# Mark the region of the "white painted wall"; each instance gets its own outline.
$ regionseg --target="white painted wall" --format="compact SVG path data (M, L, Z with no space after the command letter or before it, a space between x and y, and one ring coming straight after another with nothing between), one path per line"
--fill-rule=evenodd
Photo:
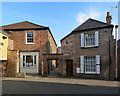
M37 68L31 67L25 67L27 68L23 67L20 69L20 72L31 73L38 73L38 72Z

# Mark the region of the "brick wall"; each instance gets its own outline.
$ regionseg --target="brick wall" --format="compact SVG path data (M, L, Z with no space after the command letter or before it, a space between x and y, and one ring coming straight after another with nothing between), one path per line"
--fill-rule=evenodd
M8 50L8 55L7 53L8 57L7 59L8 59L7 72L7 74L5 75L10 76L15 76L18 72L19 74L19 51L14 51Z
M57 53L57 45L55 43L54 39L48 30L48 38L49 46L51 46L51 50L49 47L49 51L50 53L50 49L54 55L55 54ZM51 62L48 61L48 62L50 65L51 66L52 66L51 70L54 70L52 69L56 68L56 60L51 60ZM51 63L52 64L50 64L50 63Z
M105 79L109 79L109 77L110 73L109 75L110 64L109 58L110 56L112 60L112 58L109 53L110 53L109 50L109 36L111 37L110 40L110 46L113 46L113 42L112 42L113 40L111 32L112 28L110 28L109 27L108 32L104 32L104 29L95 30L87 31L88 33L92 33L96 31L99 31L99 47L91 48L81 48L81 32L74 34L69 35L69 36L62 41L62 52L64 57L65 55L65 58L73 59L73 75L77 77L86 78L94 78ZM76 72L76 68L79 67L80 67L80 56L97 56L95 55L99 54L101 58L100 57L101 61L100 60L101 64L101 73L100 75L96 74L77 74ZM65 41L68 41L69 42L68 46L64 45ZM111 67L113 64L114 63L111 63ZM64 69L66 70L65 67ZM112 51L111 52L112 54Z
M119 38L118 45L118 78L120 81L120 40Z
M43 55L41 54L46 53L44 54L49 53L50 49L49 51L50 48L49 39L48 37L50 36L52 37L51 41L52 49L53 50L52 53L56 53L56 47L55 42L52 36L50 35L49 30L23 30L21 31L11 31L9 34L9 40L10 38L9 43L9 45L13 45L14 46L10 46L9 49L14 50L19 50L23 51L28 50L40 50L39 55L39 71L40 75L42 73L41 71L42 69L41 62L43 59ZM33 34L34 44L26 44L26 33L28 32L33 32ZM14 55L14 51L12 51L13 53ZM15 73L14 71L13 73ZM8 57L9 59L9 56Z
M10 39L8 39L8 49L13 50L14 46L13 43L14 45L14 41Z
M47 31L45 30L29 30L25 31L15 31L11 32L9 38L13 40L14 42L14 50L40 50L40 41L42 40L43 47L45 47L45 45L47 41ZM28 32L33 32L34 36L33 34L34 38L34 44L26 44L26 33ZM46 50L45 49L47 48L44 48L45 52ZM40 36L41 35L43 36ZM40 38L41 37L43 38Z

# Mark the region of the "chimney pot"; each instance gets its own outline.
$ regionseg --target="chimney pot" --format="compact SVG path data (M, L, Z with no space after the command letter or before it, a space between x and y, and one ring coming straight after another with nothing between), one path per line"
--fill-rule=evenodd
M107 12L107 17L110 16L110 12Z
M111 24L111 21L112 17L110 16L110 12L107 12L106 21L108 24Z

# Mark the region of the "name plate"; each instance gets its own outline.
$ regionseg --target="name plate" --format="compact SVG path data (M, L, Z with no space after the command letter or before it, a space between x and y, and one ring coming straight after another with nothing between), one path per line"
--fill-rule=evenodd
M76 73L80 73L80 68L76 68Z

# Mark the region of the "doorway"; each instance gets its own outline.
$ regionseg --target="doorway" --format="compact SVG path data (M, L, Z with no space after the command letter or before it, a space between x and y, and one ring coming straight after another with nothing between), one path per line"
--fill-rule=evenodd
M73 60L71 59L67 59L66 62L66 75L69 77L73 76Z

